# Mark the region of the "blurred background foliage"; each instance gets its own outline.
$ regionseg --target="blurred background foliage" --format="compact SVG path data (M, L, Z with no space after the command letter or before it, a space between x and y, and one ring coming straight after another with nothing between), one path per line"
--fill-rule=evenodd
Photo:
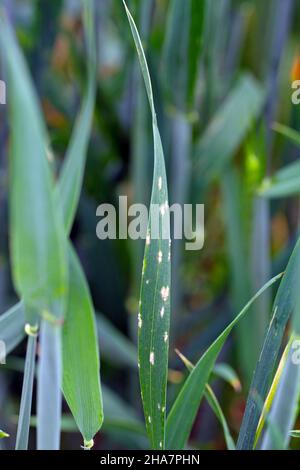
M185 368L175 352L175 347L194 363L235 314L267 280L284 269L299 232L299 199L296 193L288 198L267 199L259 193L262 186L280 167L299 159L299 148L274 130L274 121L298 129L300 124L300 108L291 103L291 81L300 78L300 48L299 35L300 1L290 0L128 0L142 37L154 86L155 103L164 146L171 203L205 203L205 244L203 250L186 252L182 241L173 242L172 277L172 307L169 384L169 404L173 401L185 377ZM80 205L72 232L72 238L85 269L96 307L104 388L105 424L95 441L95 449L145 448L147 444L142 416L137 373L136 340L138 299L144 241L98 240L96 236L96 207L103 202L117 204L119 195L127 195L130 202L149 203L152 179L153 153L150 115L123 6L121 0L96 0L96 17L98 57L98 82L94 120ZM1 0L16 30L19 41L26 55L45 114L54 155L48 155L57 171L62 161L84 90L86 63L79 0ZM227 343L212 383L214 391L219 399L234 438L239 430L249 385L270 317L272 292L263 296ZM8 191L7 150L9 131L5 106L0 106L0 311L4 312L15 300L10 277L7 198ZM25 349L22 343L0 369L0 420L2 428L15 435ZM222 430L205 400L201 406L190 441L191 447L221 449L225 446ZM79 448L80 437L64 404L63 448ZM36 439L33 420L31 443ZM0 445L8 447L12 444L7 440ZM1 79L5 79L5 70L1 69Z

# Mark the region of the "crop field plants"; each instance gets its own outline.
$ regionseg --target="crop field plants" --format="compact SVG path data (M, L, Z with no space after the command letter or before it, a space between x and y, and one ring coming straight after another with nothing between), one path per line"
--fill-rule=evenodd
M299 236L300 150L300 1L288 0L2 0L0 4L0 450L145 450L166 451L201 450L299 450L300 347L300 244Z

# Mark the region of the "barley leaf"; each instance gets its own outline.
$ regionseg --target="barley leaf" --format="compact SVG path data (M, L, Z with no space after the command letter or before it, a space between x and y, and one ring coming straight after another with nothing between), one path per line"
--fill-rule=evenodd
M276 392L278 388L279 381L283 371L284 365L286 362L290 344L290 342L286 347L281 359L275 375L271 386L263 407L258 426L256 432L254 446L255 448L259 439L267 417L272 405L274 398Z
M300 438L300 430L294 430L290 431L290 433L291 437L296 438Z
M298 131L287 126L283 125L279 123L274 123L272 127L274 131L275 131L286 138L297 146L300 147L300 135Z
M223 429L225 439L228 451L229 450L235 450L235 444L230 432L227 422L219 402L210 385L206 384L205 395L205 397L215 414L219 421Z
M6 312L0 316L0 340L5 341L6 350L6 354L9 354L23 339L25 335L24 329L25 323L25 315L23 303L19 302L11 308Z
M84 14L84 21L87 43L88 73L88 77L85 95L83 101L74 129L60 175L58 186L59 197L63 212L66 232L69 233L75 216L82 184L88 145L91 130L96 88L96 59L94 22L93 18L94 12L94 0L88 0L83 2Z
M163 231L170 232L169 218L167 184L164 158L161 140L157 124L150 78L147 64L139 35L133 19L124 2L125 7L131 30L137 51L151 109L153 124L154 154L154 173L150 208L159 206L159 238L151 238L151 231L155 222L150 213L144 260L140 300L140 309L138 321L139 329L139 360L141 391L147 430L151 444L154 449L164 448L165 440L165 421L168 356L168 347L170 312L170 248L169 235L163 238Z
M233 389L237 392L241 391L242 386L239 378L236 372L229 364L223 363L219 363L214 366L214 367L213 371L214 375L222 379L226 382L231 385Z
M222 426L228 450L234 450L235 446L234 442L229 430L227 422L217 398L209 384L206 384L205 387L204 395L212 410ZM194 369L194 365L182 354L177 350L176 352L186 366L190 373ZM214 370L215 373L215 367Z
M283 367L283 369L273 401L271 410L268 417L269 423L262 441L261 448L263 450L276 450L277 448L276 442L272 433L272 425L276 428L282 437L283 449L287 449L290 439L290 431L294 424L296 415L300 388L300 369L299 364L295 364L292 359L293 351L290 346L286 361Z
M137 358L138 356L137 349L134 344L107 319L104 315L97 313L96 318L96 322L99 340L101 345L101 353L103 358L105 358L114 365L120 367L129 367L135 369L137 368Z
M279 274L267 283L256 293L235 318L214 342L203 355L197 363L185 382L168 416L167 423L167 441L166 448L174 450L181 450L187 441L190 433L202 398L205 390L205 386L208 381L216 360L230 332L247 313L254 302L261 294L278 280L283 274Z
M264 91L257 81L249 75L244 75L240 79L208 126L200 140L196 146L194 158L195 158L195 171L198 176L198 180L208 184L212 178L218 176L235 153L246 134L249 130L254 121L260 115L264 101Z
M237 446L238 449L252 449L254 444L256 431L260 416L260 411L256 401L256 395L264 402L267 395L269 386L281 345L284 332L291 313L295 307L295 301L293 297L295 291L298 287L298 273L297 266L300 249L300 240L298 240L288 264L274 301L273 314L260 356L260 360L257 364L254 374L240 431Z
M299 193L300 191L299 187L300 183L300 165L298 160L292 163L279 170L270 178L264 180L259 191L260 195L267 198L274 198L287 197L292 196Z
M38 368L37 395L37 450L58 450L60 445L61 406L61 392L62 372L61 337L61 325L53 324L46 320L42 320L40 334L40 356Z
M292 196L299 193L300 177L300 165L298 160L289 164L279 170L270 178L266 178L263 182L259 191L262 196L269 198L276 198ZM288 139L297 146L300 146L300 134L295 130L278 123L274 123L273 129Z
M99 369L100 369L96 336L93 307L88 287L76 254L70 246L69 253L69 264L70 278L69 293L65 323L63 329L63 392L77 424L79 429L83 436L85 441L90 441L94 436L101 426L103 419L102 398L100 386Z
M20 409L17 432L16 445L16 450L26 450L28 446L28 441L30 422L32 400L33 384L35 369L36 341L37 341L36 334L34 333L28 336L26 357L23 383L21 401Z
M13 32L6 19L0 17L1 35L0 40L8 73L8 102L10 114L11 129L10 166L10 223L12 266L15 286L19 295L30 308L26 311L26 315L33 307L40 313L46 310L55 316L62 317L64 313L64 299L67 288L67 268L65 256L65 239L60 212L55 204L52 178L46 155L46 131L36 95L34 91L24 59L18 46Z

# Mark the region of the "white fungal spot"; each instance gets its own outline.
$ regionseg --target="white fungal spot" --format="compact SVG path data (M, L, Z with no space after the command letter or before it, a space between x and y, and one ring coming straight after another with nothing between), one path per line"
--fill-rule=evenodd
M169 239L169 247L171 247L171 243L172 243L171 239Z
M171 259L171 253L169 250L168 257L168 261L172 260Z
M147 286L149 283L149 279L147 279L146 282Z
M151 242L151 239L150 234L147 234L146 239L146 245L148 245L149 246Z
M166 343L168 340L168 334L166 331L164 334L164 342Z
M150 352L150 355L149 360L151 365L154 365L155 355L154 357L154 352L152 352L154 351Z
M170 291L169 286L165 286L167 287L162 287L161 290L161 296L164 302L166 302L169 296Z
M140 363L138 361L138 369L140 369Z
M162 442L160 440L160 444L159 445L161 449L162 447Z
M160 207L160 212L163 217L165 213L165 206L163 203Z
M162 179L161 175L158 179L158 189L161 190L162 188Z
M143 277L146 269L146 258L144 258L143 263L142 272Z
M142 327L142 318L140 312L138 315L138 328L141 329Z
M151 416L148 416L148 421L151 425L151 420L152 422L151 417Z
M158 404L157 407L158 405L158 410L162 409L161 408L161 406L159 402Z
M165 309L164 308L163 306L160 311L160 315L162 319L163 318Z
M160 252L159 250L157 258L158 259L158 263L161 263L162 261L163 254L161 250Z

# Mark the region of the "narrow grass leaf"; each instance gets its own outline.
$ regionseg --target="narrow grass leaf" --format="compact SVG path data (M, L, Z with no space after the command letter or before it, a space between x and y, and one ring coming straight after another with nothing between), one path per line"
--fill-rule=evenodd
M163 151L155 112L150 75L139 35L133 19L124 1L126 11L139 59L151 110L153 123L154 155L154 171L150 210L154 207L159 207L159 238L151 238L153 220L150 213L145 250L138 322L139 330L139 360L141 389L146 425L151 444L154 449L163 449L165 444L165 421L168 360L168 354L170 311L170 280L171 276L170 263L170 228L168 198L167 184ZM163 236L163 232L168 233L168 236Z
M99 374L99 356L94 319L94 310L89 290L83 270L70 242L68 246L69 276L69 290L66 309L66 319L63 329L62 339L63 359L63 393L85 442L90 444L93 437L101 426L103 419L102 399ZM96 42L94 26L94 0L83 1L83 19L87 45L88 69L88 77L86 90L81 109L75 125L71 140L59 179L57 188L57 198L62 205L66 235L70 230L74 219L82 184L89 138L91 130L96 88ZM78 347L81 351L79 356L77 352Z
M286 347L282 356L278 367L271 386L263 407L258 426L256 432L254 447L256 447L266 420L266 417L269 413L278 387L279 381L283 371L284 366L286 362L289 349L290 345L290 341Z
M294 430L290 431L290 436L294 438L300 438L300 430Z
M260 411L257 405L256 395L264 402L268 393L280 348L285 329L290 316L295 307L295 300L292 293L298 288L298 274L297 265L300 252L300 240L299 238L290 258L285 272L274 301L272 318L267 333L261 353L254 374L249 393L237 444L237 449L250 450L253 448L257 428L260 417Z
M290 341L287 348L288 350L287 355L275 394L269 416L269 422L277 428L283 440L283 448L287 450L290 440L290 431L294 424L297 415L300 390L300 367L297 355L294 350L299 348L300 340L300 299L299 288L296 283L292 288L291 293L294 305L292 311L291 328L292 332ZM276 449L276 443L274 440L269 427L264 434L261 448L264 450ZM296 278L299 279L300 269L300 256L298 255L295 268L296 274Z
M251 126L261 113L265 95L263 89L257 81L251 75L243 75L230 93L221 107L211 121L196 146L194 156L194 170L198 180L207 185L211 179L219 175L235 153Z
M294 424L296 415L300 388L300 369L299 364L295 364L292 359L293 351L290 346L288 353L288 356L284 365L282 372L273 401L271 410L269 414L269 420L270 424L266 431L262 441L261 450L276 450L277 448L270 426L274 426L278 429L283 440L283 449L287 449L290 438L290 431Z
M5 341L6 350L6 354L8 354L22 341L25 336L24 325L25 327L25 315L23 303L19 302L11 308L6 312L0 316L0 340Z
M25 362L25 366L23 382L21 401L16 440L16 450L26 450L28 447L28 442L30 423L31 409L32 403L33 383L35 371L35 363L36 347L37 337L34 331L33 333L28 336L27 349Z
M300 147L300 133L294 129L291 128L282 124L276 122L272 125L272 129L281 135L287 138L290 142L294 143L297 147Z
M215 414L219 421L223 429L225 439L228 451L229 450L235 450L235 444L230 432L226 419L218 400L212 389L210 385L206 384L205 397Z
M206 384L205 388L204 395L212 410L222 426L226 443L228 450L235 450L235 445L232 437L230 433L226 419L217 398L209 384ZM194 365L179 351L175 350L178 355L185 365L190 372L194 369Z
M1 30L0 40L8 73L8 101L11 125L10 168L10 198L11 246L12 264L14 281L17 292L27 305L36 309L40 314L46 310L55 316L62 317L64 313L64 299L67 287L67 274L65 254L65 239L60 212L55 204L53 187L54 185L46 155L46 132L37 98L32 85L28 70L21 52L17 44L14 34L7 21L1 16L0 20Z
M9 437L9 434L1 430L0 431L0 439L7 438Z
M223 363L219 363L214 366L213 373L217 377L222 379L226 382L231 385L231 386L236 392L240 392L242 388L241 382L236 372L229 364Z
M279 274L267 283L256 293L235 318L214 342L203 355L197 363L185 382L168 416L167 423L167 442L166 447L169 449L180 450L185 446L192 428L199 406L205 390L205 386L210 376L217 358L228 336L232 330L247 313L254 302L261 294L278 280L283 274Z
M84 22L84 27L86 35L88 68L88 76L86 89L81 108L74 127L70 142L60 175L58 186L59 200L62 208L66 233L69 233L73 223L80 195L84 172L87 150L91 131L96 89L96 44L94 26L94 0L88 0L83 2Z
M300 177L300 164L298 160L277 171L274 176L263 181L261 186L259 189L259 194L264 197L272 199L273 198L289 197L299 193Z
M61 394L62 372L61 335L61 326L42 319L40 333L40 358L38 368L37 395L37 450L58 450L60 445L61 406L62 397Z
M103 418L102 398L100 386L100 369L93 307L89 289L76 254L70 245L69 254L69 268L70 276L69 293L66 316L63 331L63 393L70 408L80 431L85 441L90 442L102 424Z

